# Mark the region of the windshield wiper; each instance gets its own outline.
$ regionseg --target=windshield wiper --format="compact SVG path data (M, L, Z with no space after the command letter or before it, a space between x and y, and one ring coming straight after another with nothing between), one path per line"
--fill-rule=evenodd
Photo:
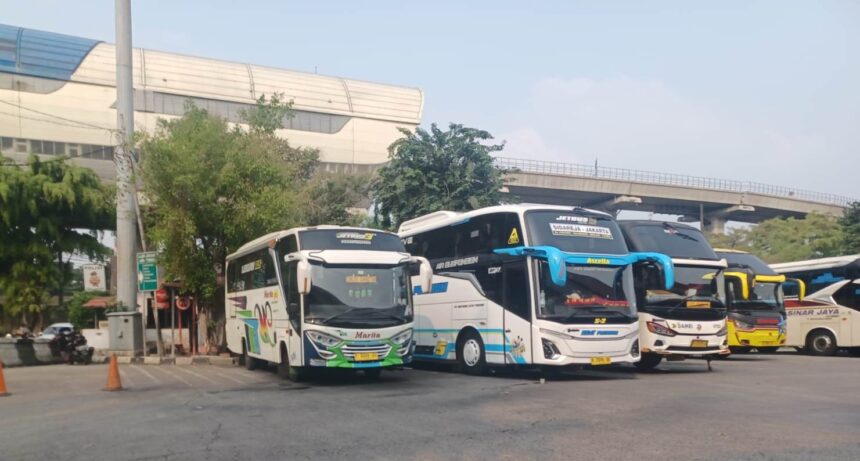
M334 319L345 315L359 310L371 309L373 308L365 308L353 307L337 314L324 318L322 321L323 324L328 322Z

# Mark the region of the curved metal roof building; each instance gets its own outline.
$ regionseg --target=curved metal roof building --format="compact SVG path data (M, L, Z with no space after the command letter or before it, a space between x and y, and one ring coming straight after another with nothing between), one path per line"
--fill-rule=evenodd
M419 89L191 56L135 48L134 53L135 129L152 130L159 118L181 116L188 100L232 122L239 123L241 110L253 104L258 97L282 92L293 104L294 116L284 121L286 128L279 133L295 144L319 148L323 162L331 169L361 170L387 161L387 147L400 136L398 128L412 129L420 123L423 106L423 92ZM93 166L88 160L110 160L111 130L115 124L115 46L105 42L0 24L0 150L6 155L40 154L45 155L69 155Z

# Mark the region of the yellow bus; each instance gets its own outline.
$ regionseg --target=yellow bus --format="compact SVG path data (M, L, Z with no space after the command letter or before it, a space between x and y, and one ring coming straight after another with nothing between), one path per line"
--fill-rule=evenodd
M716 249L717 254L728 262L728 268L725 275L728 314L727 321L729 348L734 353L745 353L755 349L761 353L772 353L786 344L786 317L783 287L786 277L777 273L758 257L746 252L727 249Z

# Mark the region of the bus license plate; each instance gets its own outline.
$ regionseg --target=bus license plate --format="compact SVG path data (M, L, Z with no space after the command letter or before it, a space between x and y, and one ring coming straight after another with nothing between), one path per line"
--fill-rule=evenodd
M708 346L708 341L706 340L692 340L691 343L691 347L694 348L707 348Z
M591 365L595 366L600 365L606 365L611 364L611 358L609 357L592 357L591 360Z
M378 361L378 352L356 352L354 358L355 356L355 361Z

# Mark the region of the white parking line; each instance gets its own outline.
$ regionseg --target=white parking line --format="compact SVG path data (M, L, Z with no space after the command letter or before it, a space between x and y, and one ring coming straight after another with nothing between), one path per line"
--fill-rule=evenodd
M173 369L184 372L202 379L212 384L217 385L222 384L208 377L196 372L192 371L186 367L182 366L173 366Z
M238 379L231 376L228 372L221 370L213 370L217 376L224 378L233 382L237 384L244 385L249 383L246 382Z
M135 386L134 381L129 374L124 371L121 369L119 369L119 372L121 380L127 386L133 387Z
M193 387L193 384L189 381L185 379L177 374L168 370L166 367L160 366L159 366L154 367L154 368L169 375L185 384L189 387Z
M145 375L155 383L157 384L161 384L161 381L143 368L136 365L131 365L131 368L135 370L140 372Z

